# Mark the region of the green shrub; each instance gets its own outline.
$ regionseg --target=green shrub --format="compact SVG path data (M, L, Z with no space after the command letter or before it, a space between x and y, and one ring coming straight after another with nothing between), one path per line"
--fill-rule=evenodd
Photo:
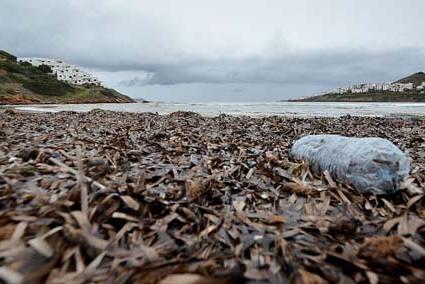
M43 73L48 74L54 73L53 72L50 66L42 64L43 65L40 65L36 68L39 70Z
M21 73L24 69L20 65L9 62L5 61L7 62L0 62L0 67L8 72L13 73Z
M11 88L8 88L4 91L7 93L13 95L17 94L17 91Z
M69 92L71 92L75 89L73 87L63 82L62 82L48 78L49 79L44 79L39 78L38 80L32 80L23 84L24 87L31 91L42 95L53 96L61 96L65 95Z
M23 62L19 62L19 65L26 67L28 67L32 66L32 64L26 61L21 61Z
M0 84L7 83L9 83L11 81L8 77L4 75L0 75Z

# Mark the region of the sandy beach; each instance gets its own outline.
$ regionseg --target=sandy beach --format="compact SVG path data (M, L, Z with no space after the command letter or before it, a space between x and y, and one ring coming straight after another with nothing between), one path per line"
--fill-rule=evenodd
M32 113L2 109L0 116L0 235L1 276L9 283L148 283L282 283L401 283L419 283L425 279L425 201L425 119L356 117L346 116L338 118L302 118L278 116L256 117L223 115L210 117L188 112L176 112L166 115L104 111L43 113ZM307 164L292 159L288 154L294 140L308 134L337 134L361 137L377 136L388 139L408 153L411 159L411 176L397 194L388 196L362 195L349 185L339 183L326 174L318 176L311 173Z

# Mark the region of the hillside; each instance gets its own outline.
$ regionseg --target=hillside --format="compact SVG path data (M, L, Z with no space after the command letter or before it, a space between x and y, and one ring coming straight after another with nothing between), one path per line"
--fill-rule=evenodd
M416 73L404 78L397 81L394 83L405 83L403 84L409 83L413 83L415 87L416 86L420 85L423 82L425 82L425 73L423 72L420 72Z
M350 91L342 93L332 92L321 95L298 99L288 100L294 102L425 102L425 89L419 87L425 80L425 72L418 72L397 81L391 84L406 84L413 83L413 89L401 91L387 90L371 90L363 92L352 92Z
M38 104L61 103L124 103L135 102L134 100L112 89L96 86L78 86L69 84L58 80L44 68L37 67L24 63L17 63L16 57L4 51L0 51L0 104Z
M375 92L373 93L369 93L355 94L351 93L347 94L328 94L317 96L313 96L308 98L289 100L295 102L425 102L425 93L411 92L398 93L388 92Z

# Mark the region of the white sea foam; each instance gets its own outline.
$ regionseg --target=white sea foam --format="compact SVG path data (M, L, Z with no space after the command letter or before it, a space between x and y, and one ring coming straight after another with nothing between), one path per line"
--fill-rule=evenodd
M290 116L311 117L318 116L337 117L345 115L362 116L425 116L425 103L338 103L300 102L283 102L261 103L250 103L245 103L158 103L140 103L118 104L78 104L56 105L39 105L17 106L16 109L27 111L37 111L48 112L69 111L86 112L95 109L99 109L115 111L136 112L150 112L162 114L166 114L177 111L193 111L208 116L213 116L221 114L238 115L263 116L282 115Z

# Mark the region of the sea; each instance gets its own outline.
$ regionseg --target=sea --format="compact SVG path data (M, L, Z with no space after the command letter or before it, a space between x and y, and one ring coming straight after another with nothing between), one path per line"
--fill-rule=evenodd
M132 103L118 104L114 103L96 104L68 104L46 105L35 105L15 106L14 108L21 111L44 112L59 112L63 111L86 112L96 109L124 112L132 112L137 113L148 112L162 114L167 114L178 111L189 111L198 113L205 116L215 116L223 114L238 116L244 115L251 116L276 116L315 117L336 117L348 115L355 116L364 116L369 117L373 116L384 117L425 117L425 103L352 103L330 102L280 102L228 103L159 103Z

